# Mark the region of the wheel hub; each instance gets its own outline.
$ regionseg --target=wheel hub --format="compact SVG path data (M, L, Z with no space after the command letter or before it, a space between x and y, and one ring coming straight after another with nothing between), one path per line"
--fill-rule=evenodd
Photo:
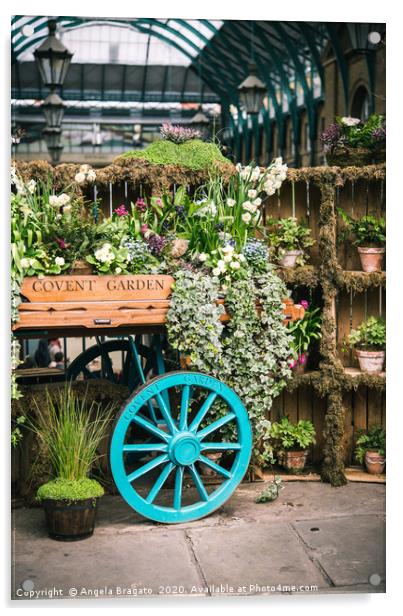
M195 435L189 432L185 432L178 435L172 439L169 449L169 455L172 461L173 462L178 465L189 465L194 463L198 459L200 452L200 445L199 441Z

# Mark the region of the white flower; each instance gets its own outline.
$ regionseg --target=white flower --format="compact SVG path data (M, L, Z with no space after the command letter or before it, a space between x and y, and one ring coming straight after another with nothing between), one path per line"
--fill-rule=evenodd
M27 185L27 187L30 193L33 194L35 191L36 183L32 178Z
M258 166L256 166L251 175L251 179L252 181L256 181L259 180L261 174L260 169Z
M35 260L34 258L30 258L29 260L29 264L30 266L34 266L35 264Z
M242 215L241 219L242 217L243 222L248 223L250 222L251 218L251 214L248 212L246 212Z
M116 267L115 272L116 274L120 274L122 270L120 267Z
M221 270L218 268L214 268L212 271L213 275L215 276L219 276L221 274Z
M246 261L246 259L244 255L243 254L239 254L237 257L239 261L244 262Z
M248 196L250 199L254 199L257 195L257 190L253 189L250 189L248 192Z
M342 116L341 121L345 126L349 126L350 127L358 125L360 122L360 120L361 119L348 116L349 117L343 117Z
M85 174L81 172L78 172L75 176L75 181L79 184L81 184L85 182L86 178Z
M94 182L96 178L96 172L94 170L90 170L87 174L87 181L92 182Z
M234 252L234 247L232 245L228 244L227 245L223 247L222 252L225 254L229 254Z
M226 202L227 206L229 207L233 207L235 204L236 203L234 199L228 198Z
M22 258L20 264L21 262L21 267L24 269L28 269L30 266L30 259L26 258Z
M65 263L65 259L62 257L56 257L55 260L55 264L59 266L63 266Z
M256 198L253 202L254 205L258 207L260 206L262 202L261 198L257 197L259 198Z
M54 207L59 207L59 200L57 196L55 195L53 195L49 197L49 205L53 206Z
M277 166L281 166L283 164L283 160L282 157L279 157L275 159L274 164Z
M237 261L232 261L229 266L230 266L231 269L238 270L240 267L240 263Z
M67 215L71 212L72 206L69 204L68 204L63 207L63 214Z
M80 167L80 172L84 174L86 174L88 173L90 169L90 165L86 164L82 164Z
M226 263L230 263L232 260L232 256L231 254L227 254L224 256L224 260Z
M218 260L217 265L217 266L220 270L225 271L226 267L226 264L224 260Z
M70 196L65 193L62 193L58 198L59 205L63 206L67 205L70 201Z
M247 212L254 213L256 212L257 206L253 204L249 201L248 201L243 204L243 209L247 211ZM242 218L243 220L243 215Z
M208 256L206 253L200 253L198 257L198 260L201 262L205 262L207 260Z

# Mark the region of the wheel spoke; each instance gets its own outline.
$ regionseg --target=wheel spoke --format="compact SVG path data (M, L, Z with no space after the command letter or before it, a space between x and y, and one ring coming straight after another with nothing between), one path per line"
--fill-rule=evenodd
M187 427L187 419L189 403L190 395L190 385L185 385L182 391L180 411L179 424L179 429L184 431Z
M177 511L181 508L182 494L183 482L184 466L178 466L176 472L174 492L174 507Z
M176 427L170 412L161 394L156 394L156 399L161 412L164 419L172 435L176 430Z
M133 421L142 427L149 432L165 441L169 441L170 435L165 432L161 430L142 416L137 414L133 417Z
M127 479L130 483L136 479L142 476L154 468L167 461L168 459L168 454L164 454L154 459L142 466L138 469L127 476Z
M227 469L225 469L212 461L208 458L202 455L201 454L199 460L211 468L216 472L228 479L230 479L232 475Z
M197 414L189 428L190 431L196 431L200 424L211 407L216 399L218 395L214 392L210 393Z
M122 447L124 452L148 452L157 451L166 452L169 446L165 443L135 443L133 444L126 444Z
M174 464L170 462L165 466L154 485L150 491L145 501L150 504L154 501L168 477L174 467Z
M193 464L188 467L192 476L193 481L199 493L199 494L203 501L208 501L209 497L207 492L202 481L198 472L194 464Z
M202 442L201 445L201 450L204 451L208 450L213 451L225 451L240 450L242 446L238 443L226 442Z
M197 433L198 439L202 439L209 434L213 432L222 426L236 418L236 414L232 412L227 414Z

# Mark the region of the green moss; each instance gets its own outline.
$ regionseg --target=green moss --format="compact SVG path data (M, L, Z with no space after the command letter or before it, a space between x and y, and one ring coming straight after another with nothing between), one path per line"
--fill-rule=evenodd
M200 140L194 139L181 144L176 144L166 140L162 140L156 141L149 145L146 149L137 151L130 151L121 156L124 158L137 158L145 160L153 164L159 165L172 164L197 170L207 168L218 162L228 162L221 152L217 145L211 143L207 143Z
M45 499L60 500L73 501L99 497L104 494L104 490L100 484L95 480L87 478L83 478L79 480L69 480L57 478L41 486L37 492L37 499L41 501Z

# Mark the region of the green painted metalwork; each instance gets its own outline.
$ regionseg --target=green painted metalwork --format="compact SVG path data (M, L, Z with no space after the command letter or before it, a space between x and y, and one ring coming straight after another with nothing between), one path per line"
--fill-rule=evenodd
M335 53L336 59L342 80L344 100L344 104L345 114L348 115L349 111L349 75L348 66L342 49L340 43L337 33L335 25L332 23L327 23L326 28L332 45Z
M115 483L121 495L134 510L145 517L164 523L179 523L195 520L210 514L222 505L231 495L244 476L250 460L252 441L252 434L247 412L238 396L226 385L214 378L200 373L179 371L157 377L136 391L123 408L115 422L110 449L111 468ZM215 472L221 483L213 486L205 486L200 472L203 464ZM156 402L166 422L156 423L147 414L147 402ZM137 466L127 461L131 454L145 451L155 455L150 460ZM217 452L227 455L227 465L221 465L219 460L214 461L208 456L208 452ZM173 492L160 499L161 491L170 476L173 478ZM162 395L165 391L170 399L178 401L173 413L164 404ZM152 486L145 489L142 478L149 477L154 469L158 473L152 481ZM184 490L186 472L194 485L194 491ZM221 428L233 426L234 437L222 436ZM148 433L151 440L147 443L141 442L140 434ZM219 401L221 411L218 419L214 412L214 405Z

